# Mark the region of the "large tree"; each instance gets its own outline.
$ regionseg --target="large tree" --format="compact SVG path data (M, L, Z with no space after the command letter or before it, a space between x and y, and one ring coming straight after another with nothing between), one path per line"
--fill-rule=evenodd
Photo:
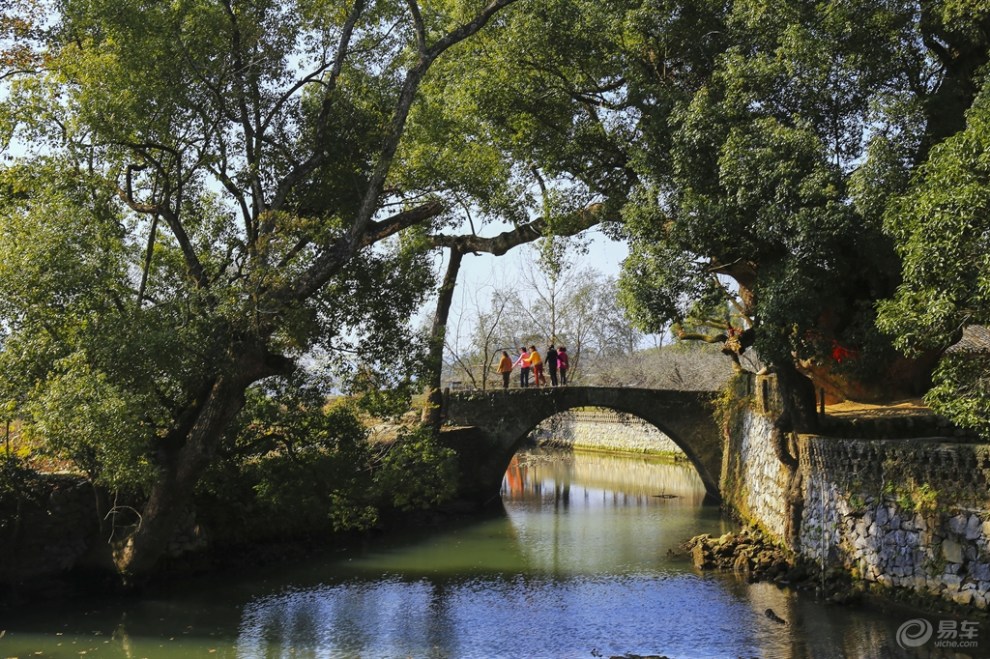
M152 570L185 512L192 492L253 382L293 370L299 357L317 342L333 350L356 340L365 364L387 359L431 282L423 230L443 220L446 196L455 186L434 169L426 176L420 147L406 134L426 76L438 58L472 37L514 0L438 2L239 0L186 0L171 2L63 1L41 75L12 76L0 125L36 156L3 170L0 275L4 372L12 374L4 395L55 445L82 431L100 430L76 457L109 474L124 464L135 473L116 474L105 482L146 492L134 523L117 531L116 566L127 581L139 581Z
M853 0L846 2L807 2L803 0L631 0L605 4L571 0L555 0L515 19L511 28L532 37L497 52L501 92L478 90L479 105L506 134L532 148L532 158L593 192L624 186L623 228L633 243L623 290L634 312L648 330L691 319L703 326L716 310L721 324L729 297L739 324L720 336L733 351L754 345L787 381L808 393L795 367L839 395L882 400L925 388L931 355L914 360L901 359L875 327L875 302L893 292L900 280L899 259L881 221L890 196L904 189L912 172L941 141L958 131L979 84L978 70L987 63L987 14L965 2ZM537 20L554 28L536 31Z
M942 350L965 334L958 348L949 351L941 361L935 375L936 386L926 396L933 409L990 438L990 334L986 331L990 321L990 164L986 158L990 150L990 88L985 85L967 115L967 128L933 148L929 160L916 172L911 187L888 207L885 221L903 259L904 280L894 297L881 305L880 324L906 350Z

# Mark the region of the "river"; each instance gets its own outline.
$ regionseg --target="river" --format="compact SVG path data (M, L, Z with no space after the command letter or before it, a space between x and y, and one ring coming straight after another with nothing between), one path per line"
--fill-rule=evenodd
M224 574L188 582L137 600L75 603L6 615L0 622L0 657L137 657L516 658L580 658L660 654L673 659L731 657L789 658L982 656L944 653L931 642L906 651L894 641L899 627L918 616L904 610L825 606L811 595L783 590L769 584L750 584L730 574L699 574L686 559L670 554L682 540L699 533L720 534L731 528L715 507L703 505L704 487L692 467L633 457L534 451L519 454L506 474L503 490L504 509L471 522L389 536L363 548L332 551L301 564L268 566L248 574ZM786 624L769 619L765 610L772 609Z

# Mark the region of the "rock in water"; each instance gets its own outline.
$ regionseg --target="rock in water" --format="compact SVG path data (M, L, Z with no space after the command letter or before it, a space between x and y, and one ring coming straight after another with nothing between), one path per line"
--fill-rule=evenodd
M772 609L768 608L765 611L766 617L775 622L786 625L787 621L782 618L775 613Z

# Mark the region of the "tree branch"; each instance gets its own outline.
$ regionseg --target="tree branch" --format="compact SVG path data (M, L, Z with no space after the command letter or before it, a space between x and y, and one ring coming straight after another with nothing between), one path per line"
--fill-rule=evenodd
M407 118L421 82L434 60L448 48L474 34L483 27L497 11L518 0L494 0L473 20L453 30L426 52L427 56L421 58L407 73L400 92L389 128L379 152L376 165L369 180L358 210L347 234L319 257L295 283L288 294L296 300L306 299L314 293L360 249L367 245L367 236L389 172L405 129Z
M545 219L541 217L495 236L486 238L470 234L452 236L444 234L437 234L430 237L433 246L450 248L463 252L488 253L499 256L519 245L533 241L545 235L546 227ZM604 204L594 204L571 215L567 223L555 231L555 235L566 236L575 235L606 220L603 216L605 209Z
M275 195L270 206L275 209L281 208L290 192L325 160L327 156L328 131L334 93L343 65L348 53L354 29L365 7L365 0L356 0L344 24L329 78L325 83L325 89L316 128L313 150L309 157L294 168L277 183ZM266 223L260 228L263 233L270 233L275 227L270 223Z
M386 219L372 223L365 235L361 247L369 246L399 232L404 229L421 223L440 214L444 209L443 204L439 201L434 200L408 210L400 212Z
M363 247L369 246L401 231L436 216L443 211L443 204L438 201L432 201L398 213L388 218L374 223L366 234ZM277 266L281 268L288 264L298 253L312 242L307 238L302 238L286 254Z
M230 0L224 0L223 4L230 22L231 36L231 51L234 61L233 73L236 79L235 96L239 115L238 119L244 138L244 155L249 173L249 186L251 193L251 213L247 231L248 244L252 245L258 233L257 223L265 206L264 193L259 172L259 165L262 159L260 134L261 128L261 120L259 115L260 93L257 87L257 78L251 72L251 65L245 62L244 58L242 37L237 15ZM245 93L249 88L252 94L254 104L253 113Z
M495 0L485 7L473 20L453 30L429 49L429 59L433 60L450 47L479 31L491 18L495 13L518 0Z
M406 0L407 5L413 18L413 21L416 34L418 51L421 57L427 56L426 36L426 32L421 13L416 0Z

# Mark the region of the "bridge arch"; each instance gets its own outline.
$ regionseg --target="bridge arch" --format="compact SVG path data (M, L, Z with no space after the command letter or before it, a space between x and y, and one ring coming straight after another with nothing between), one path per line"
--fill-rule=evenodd
M721 433L713 417L712 392L595 387L560 387L504 390L489 392L459 392L445 396L445 416L448 423L462 428L461 439L450 444L458 451L462 467L462 493L485 500L497 497L505 470L526 437L543 420L576 407L601 407L636 416L655 426L681 448L700 475L709 499L720 500L718 483L721 475L723 444Z

